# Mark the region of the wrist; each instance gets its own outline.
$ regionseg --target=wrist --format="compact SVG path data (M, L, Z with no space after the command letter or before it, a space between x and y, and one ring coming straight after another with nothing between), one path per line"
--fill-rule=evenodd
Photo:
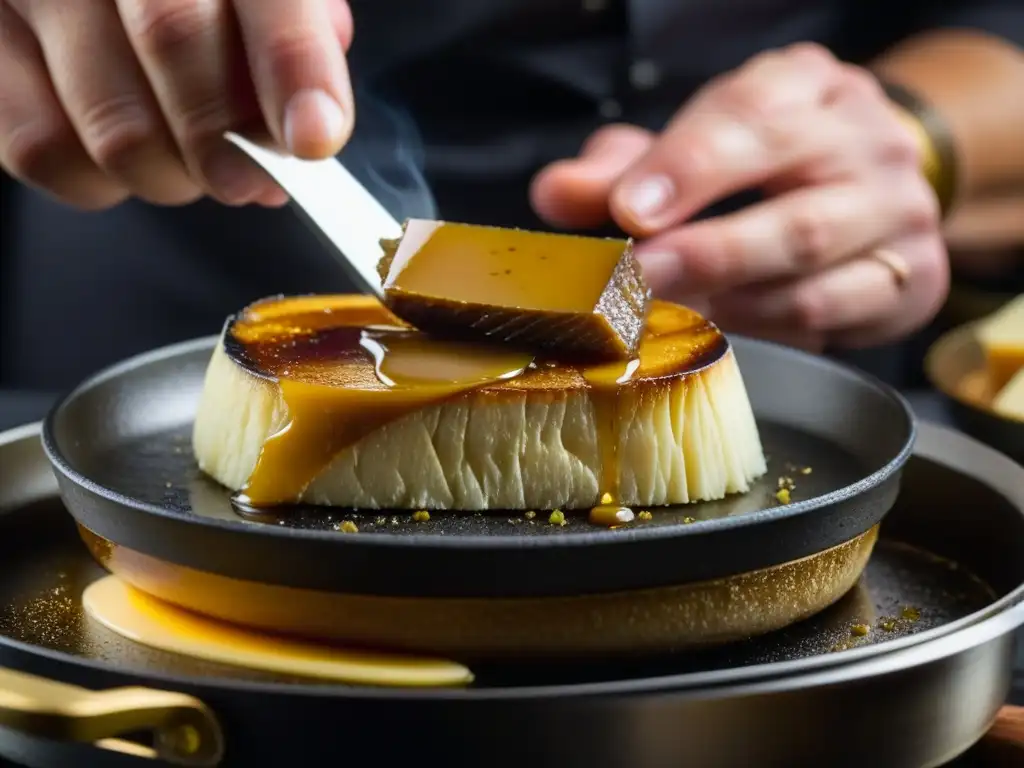
M938 198L943 218L948 216L956 201L958 190L958 159L952 135L946 123L934 109L910 90L902 86L882 81L883 88L893 104L896 114L914 136L920 149L922 173Z

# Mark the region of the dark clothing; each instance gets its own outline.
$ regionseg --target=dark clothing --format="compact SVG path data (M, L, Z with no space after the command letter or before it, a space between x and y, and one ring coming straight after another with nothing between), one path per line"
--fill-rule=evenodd
M356 32L350 67L363 86L390 104L402 104L422 133L424 170L444 218L505 225L541 226L527 206L528 180L547 162L576 153L586 136L606 121L626 121L657 129L701 84L764 50L804 40L821 42L843 59L863 63L908 34L934 26L967 26L987 30L1024 44L1024 3L1019 0L966 0L936 4L927 0L624 0L353 0ZM0 388L62 390L103 365L155 346L218 331L225 315L257 297L275 293L345 290L347 281L291 211L234 210L203 202L180 209L156 208L133 201L105 213L77 213L3 179L0 267ZM343 157L390 161L393 150L357 117L357 140Z

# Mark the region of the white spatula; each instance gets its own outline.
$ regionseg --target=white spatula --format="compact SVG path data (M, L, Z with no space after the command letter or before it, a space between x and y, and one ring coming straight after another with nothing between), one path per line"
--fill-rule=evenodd
M402 226L372 194L335 158L315 161L301 160L270 147L253 142L233 132L225 132L225 138L244 152L277 182L290 197L292 203L309 225L321 238L361 292L381 296L381 288L376 266L383 254L379 241L383 238L395 239L402 235Z

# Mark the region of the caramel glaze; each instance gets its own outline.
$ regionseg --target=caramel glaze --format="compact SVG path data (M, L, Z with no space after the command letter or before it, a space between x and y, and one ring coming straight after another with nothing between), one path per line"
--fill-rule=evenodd
M567 364L500 347L432 339L401 322L373 297L353 295L323 295L300 297L278 297L257 302L228 320L223 343L229 357L254 374L278 382L288 414L288 425L268 439L239 501L257 507L299 501L306 486L337 454L385 424L415 410L479 389L500 397L503 392L589 390L594 404L602 462L602 506L617 507L619 469L617 457L621 393L665 378L691 375L721 359L729 349L726 339L715 326L690 309L665 302L652 302L645 332L634 360L597 364ZM623 522L613 511L595 517Z

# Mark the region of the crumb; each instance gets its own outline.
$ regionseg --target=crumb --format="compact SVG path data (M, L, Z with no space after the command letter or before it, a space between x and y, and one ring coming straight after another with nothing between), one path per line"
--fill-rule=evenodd
M645 510L638 512L637 517L638 519L644 521L649 521L653 519L652 512Z
M696 522L696 518L695 518L687 516L682 518L682 523L685 524L691 524L695 522Z
M805 475L810 475L812 472L812 467L808 466L807 466L800 468L800 474Z
M426 522L430 520L430 515L428 511L424 510L420 510L415 512L412 516L413 520L417 522Z
M866 624L854 624L851 628L851 634L858 637L862 637L867 635L870 631L870 627Z
M781 504L787 504L791 502L791 496L789 488L782 488L776 492L775 497Z
M358 529L357 525L351 521L347 520L342 522L337 526L337 530L343 533L357 533Z
M533 520L536 516L536 512L532 510L528 510L524 515L527 520Z
M918 621L922 617L919 609L908 606L901 609L901 617L909 621L914 622Z
M559 510L555 510L550 514L548 522L553 525L563 526L567 524L564 513Z

